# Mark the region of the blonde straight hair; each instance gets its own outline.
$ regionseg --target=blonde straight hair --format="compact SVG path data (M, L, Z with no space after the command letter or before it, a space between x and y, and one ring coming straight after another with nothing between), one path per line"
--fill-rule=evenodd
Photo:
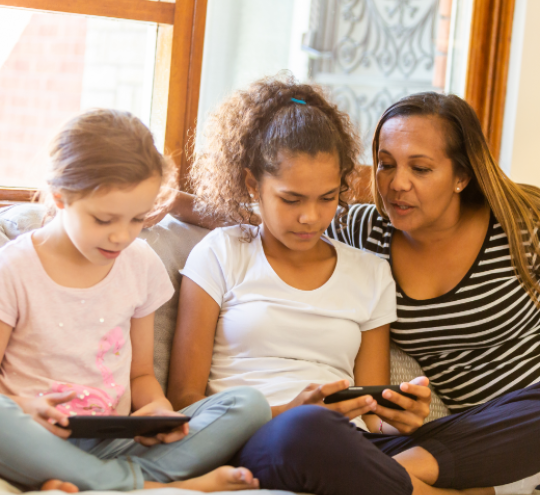
M537 230L540 224L540 189L534 186L517 184L510 180L495 162L485 138L476 114L467 102L455 95L447 95L429 92L407 96L392 105L385 111L376 128L373 143L373 195L378 211L384 218L388 218L376 185L375 176L379 161L378 156L380 133L383 126L388 120L398 117L405 118L412 116L436 117L442 120L445 126L446 154L451 159L455 172L469 176L471 180L460 196L463 203L480 205L487 203L508 237L512 263L517 277L532 300L540 309L540 291L537 275L534 271L540 261L540 248Z
M155 175L162 178L160 191L153 211L165 208L176 197L177 173L171 159L165 157L157 150L150 130L136 117L129 112L107 109L96 109L84 113L66 122L52 141L49 150L49 175L47 179L47 188L41 196L47 207L46 219L52 218L56 212L52 195L59 192L68 203L97 192L105 192L111 188L129 188Z

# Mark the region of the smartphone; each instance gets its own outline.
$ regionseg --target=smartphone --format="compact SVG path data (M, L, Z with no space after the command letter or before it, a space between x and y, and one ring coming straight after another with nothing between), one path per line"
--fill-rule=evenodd
M323 401L326 404L330 404L356 398L362 396L371 395L378 405L392 409L399 410L403 410L402 407L382 397L382 392L387 389L391 390L402 395L415 400L418 398L414 395L401 391L399 385L387 385L383 386L364 386L366 387L359 386L349 387L349 388L327 396Z
M172 416L73 416L69 418L69 425L65 428L73 431L69 438L133 438L136 436L154 436L160 433L167 433L179 426L189 421L192 418L185 416L180 416L176 417Z

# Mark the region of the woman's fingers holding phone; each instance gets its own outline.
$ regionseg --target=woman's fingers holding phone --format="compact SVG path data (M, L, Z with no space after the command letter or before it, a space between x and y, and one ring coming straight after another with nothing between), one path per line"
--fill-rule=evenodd
M420 377L408 383L402 383L400 387L401 391L414 395L416 399L412 399L394 391L390 390L386 390L382 393L384 398L402 407L404 410L394 410L378 405L374 412L385 421L393 426L402 433L409 434L422 426L430 411L431 391L427 386L429 382L427 378Z

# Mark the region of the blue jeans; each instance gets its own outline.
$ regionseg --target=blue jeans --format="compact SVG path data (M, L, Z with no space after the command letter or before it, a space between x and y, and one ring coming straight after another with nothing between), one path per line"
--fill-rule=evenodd
M186 479L204 474L227 462L240 447L263 425L271 419L270 407L262 394L256 390L248 387L238 387L207 398L187 407L179 412L191 416L189 436L178 442L145 447L129 439L99 440L93 439L63 440L49 432L21 410L19 406L5 396L0 395L0 477L29 489L39 488L47 479L59 479L73 483L81 490L119 490L124 491L142 488L144 481L168 482Z

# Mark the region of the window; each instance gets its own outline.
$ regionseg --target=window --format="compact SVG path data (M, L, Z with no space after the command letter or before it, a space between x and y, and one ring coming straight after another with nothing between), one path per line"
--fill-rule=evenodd
M208 0L208 7L199 110L198 142L202 143L204 139L201 129L210 111L230 92L256 79L286 69L302 82L312 82L322 85L340 108L348 113L356 124L365 146L364 163L371 163L371 137L380 116L388 106L403 96L422 91L443 91L457 94L467 99L477 111L497 157L499 144L495 135L501 128L502 107L497 102L505 97L504 87L508 58L508 49L514 2L498 0L473 1L469 0Z
M260 76L274 74L280 69L290 69L299 79L318 82L330 88L339 104L357 121L363 134L369 135L370 126L387 104L404 92L433 88L453 91L464 96L476 109L495 155L499 153L505 95L514 0L183 0L177 2L142 0L0 0L0 6L9 7L13 19L0 29L15 38L28 29L34 17L43 23L48 16L69 18L65 34L80 39L63 45L74 51L85 33L80 62L64 62L71 78L70 87L55 88L62 94L59 105L64 112L96 105L129 108L149 124L160 146L176 158L183 188L189 163L185 151L190 136L194 135L197 113L202 124L208 112L230 91ZM388 71L390 61L385 54L377 61L376 45L367 48L368 58L359 58L365 26L393 33L398 38L414 27L419 34L414 39L422 59L409 71L410 56L403 59L405 65ZM2 158L0 154L0 201L28 201L39 178L31 171L31 157L9 164L16 176L9 184L2 180ZM7 112L0 69L0 120L3 110L12 120L6 128L0 127L0 141L12 145L8 132L14 132L17 119L24 124L25 118L14 111ZM110 39L104 56L93 43L92 33L109 31ZM6 55L15 51L0 35L0 68ZM30 98L29 88L20 87L22 100ZM31 135L25 150L39 147ZM116 60L114 68L107 67L108 56ZM53 98L46 98L40 105L52 104ZM30 62L21 57L19 69ZM208 30L206 23L208 2Z
M0 0L0 201L26 201L34 195L35 187L43 184L44 148L54 128L67 118L86 108L104 106L131 110L151 127L159 147L172 154L181 172L185 172L187 164L184 152L189 128L193 126L196 115L207 2L203 0L184 0L178 3L144 0L8 0Z

